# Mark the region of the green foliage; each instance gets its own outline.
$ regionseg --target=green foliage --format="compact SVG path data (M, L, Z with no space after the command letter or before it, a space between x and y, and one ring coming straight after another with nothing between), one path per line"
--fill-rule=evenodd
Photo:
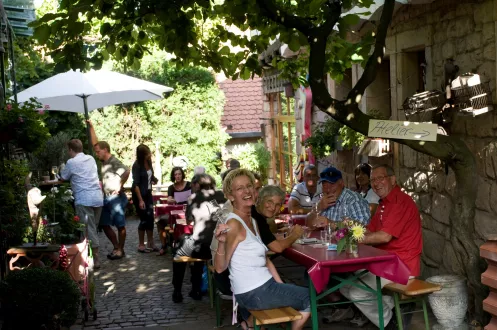
M19 245L24 237L26 228L29 224L29 213L27 208L25 183L25 179L29 172L28 164L24 161L14 160L4 160L1 164L1 171L0 175L1 179L0 194L0 210L2 225L1 239L6 239L8 246L12 246Z
M316 126L313 130L312 136L308 138L305 142L305 147L312 147L312 152L318 159L327 157L332 152L336 149L336 138L342 126L339 122L329 117L325 122L322 122L316 125Z
M144 55L156 47L173 55L171 60L184 67L193 66L211 67L217 72L223 71L228 77L247 79L254 74L262 74L262 68L257 57L278 37L294 51L299 51L308 46L311 36L287 27L281 17L273 17L267 9L255 0L222 1L188 0L182 1L180 7L174 2L117 0L112 2L104 1L87 1L78 6L69 1L61 1L57 12L48 13L31 25L35 28L35 37L40 44L46 44L59 68L78 68L84 70L101 67L104 60L112 59L125 64L127 68L138 69ZM348 14L338 20L337 31L330 36L326 52L326 69L334 79L340 80L345 70L355 63L364 63L368 56L374 37L370 34L355 42L350 42L345 39L359 20L358 14ZM367 8L372 4L372 0L350 0L339 2L319 0L283 1L274 0L274 4L280 12L284 11L291 17L303 18L309 28L317 28L325 24L331 17L355 6ZM273 67L277 65L297 85L297 75L307 70L309 56L304 50L295 59L278 63L278 57L274 59ZM233 48L228 48L228 41ZM257 34L249 33L258 30Z
M48 130L43 121L45 116L43 110L35 111L40 108L40 104L33 102L26 102L21 106L17 104L7 104L4 110L0 110L0 143L13 143L17 145L17 147L22 148L27 152L31 152L36 150L43 145L50 136Z
M4 320L4 326L14 329L58 329L62 326L68 327L75 323L78 316L78 311L80 304L80 292L78 287L67 272L60 271L47 268L27 268L22 270L11 272L1 284L0 289L0 294L2 301L2 305L5 309Z
M271 155L265 146L263 141L258 141L256 144L248 143L244 145L239 145L235 146L231 152L231 157L238 160L242 168L245 168L254 172L258 173L261 177L263 183L267 183L267 175L268 177L267 169L270 167Z
M313 131L312 136L305 141L305 145L312 147L312 152L318 159L326 157L336 150L337 144L339 141L344 149L351 149L356 146L359 146L364 142L365 136L349 127L340 123L332 118L328 118L326 121L318 124ZM367 114L373 118L378 119L388 119L378 110L372 109L367 111Z
M52 166L58 166L67 161L68 157L67 152L67 148L66 144L72 137L68 132L62 131L48 139L46 143L38 150L32 155L30 162L30 168L34 170L43 171L49 171Z
M81 232L85 230L85 227L83 223L79 218L75 217L74 209L71 204L74 199L69 184L65 184L61 186L52 188L43 202L43 206L40 213L44 220L40 227L55 223L58 223L60 230L54 230L54 242L65 244L78 243L80 242Z
M176 69L163 59L163 54L158 54L144 57L141 69L133 73L138 77L176 88L166 99L125 107L109 107L102 111L93 111L90 116L99 139L109 142L113 152L124 164L131 166L135 158L135 149L138 144L143 143L148 145L156 158L155 150L156 142L159 146L161 159L162 176L165 182L169 181L169 174L172 167L170 163L171 156L186 156L189 161L187 172L189 178L194 167L200 165L205 166L208 173L215 174L217 162L216 153L224 146L229 136L221 129L220 122L224 104L224 97L210 72L204 69L194 68Z
M19 90L23 90L32 86L50 77L54 74L53 69L55 64L47 62L43 59L39 51L36 49L34 40L32 38L22 37L16 37L14 44L14 50L16 74L16 78Z

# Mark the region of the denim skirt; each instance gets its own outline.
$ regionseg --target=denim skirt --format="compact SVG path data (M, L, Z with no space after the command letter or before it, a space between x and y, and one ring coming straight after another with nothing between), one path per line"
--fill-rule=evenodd
M248 292L235 295L236 300L240 306L247 310L259 310L286 307L291 307L300 312L310 312L310 304L309 289L307 288L285 283L279 283L274 280L274 278L272 278L259 287ZM248 315L241 315L245 318Z

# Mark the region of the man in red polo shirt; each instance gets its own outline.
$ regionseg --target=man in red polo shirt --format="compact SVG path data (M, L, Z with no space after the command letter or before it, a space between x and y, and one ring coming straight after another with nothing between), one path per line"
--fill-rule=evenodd
M378 248L397 254L410 270L412 278L420 275L420 258L422 251L422 236L420 216L416 205L410 196L401 191L397 184L393 169L387 165L378 165L373 167L370 179L373 190L380 198L380 202L375 214L367 227L368 231L362 243L372 245ZM368 319L377 326L379 326L379 315L378 306L375 301L354 303ZM373 294L355 287L345 287L340 290L344 296L351 300L375 299ZM383 296L383 313L386 329L397 327L394 321L390 322L393 314L392 309L394 305L392 297ZM367 272L361 279L366 284L374 288L376 284L376 276ZM392 281L381 278L382 287Z

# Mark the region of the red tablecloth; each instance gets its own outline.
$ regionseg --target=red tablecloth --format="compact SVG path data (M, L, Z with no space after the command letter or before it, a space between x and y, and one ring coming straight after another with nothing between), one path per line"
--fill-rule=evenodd
M167 193L165 192L152 192L152 195L154 204L160 200L162 198L167 198Z
M182 219L186 219L185 213L182 209L180 210L173 210L170 212L169 223L171 227L177 223L177 220Z
M286 249L283 253L285 257L308 268L308 273L318 293L325 289L331 273L339 273L356 271L362 269L366 269L375 275L385 278L397 283L403 284L407 284L410 272L406 265L394 254L370 246L359 244L359 255L355 257L344 252L337 256L337 251L328 251L323 247L314 247L311 245L305 245L295 244L291 247ZM318 231L312 235L319 235Z
M179 223L175 223L177 224L174 226L173 240L177 242L181 236L185 234L189 234L189 235L193 234L193 225L187 225L185 220L184 222L180 220L179 219Z
M172 210L183 210L183 205L176 205L162 204L158 204L160 205L155 205L154 209L155 217L157 217L163 215L170 215Z

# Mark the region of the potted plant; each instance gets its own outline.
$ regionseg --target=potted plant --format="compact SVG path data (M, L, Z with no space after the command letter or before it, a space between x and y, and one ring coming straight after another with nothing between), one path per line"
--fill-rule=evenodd
M81 242L85 228L85 225L80 221L79 217L75 216L74 209L72 205L74 199L69 185L65 184L58 187L53 187L46 196L42 212L42 216L45 221L43 222L46 226L50 227L57 223L57 233L51 234L56 236L56 242L63 244L75 244Z
M75 282L71 279L68 273L48 268L27 268L19 271L11 272L0 285L0 298L5 309L3 327L7 329L44 329L51 330L61 329L61 327L69 327L74 324L78 316L78 311L80 304L80 292L78 287Z

